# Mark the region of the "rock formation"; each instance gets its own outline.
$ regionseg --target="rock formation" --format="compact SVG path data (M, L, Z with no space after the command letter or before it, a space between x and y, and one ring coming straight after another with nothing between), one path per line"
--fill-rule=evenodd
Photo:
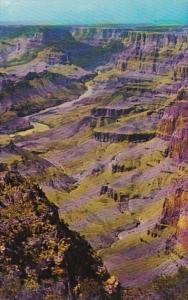
M18 171L22 176L31 178L36 179L36 177L39 183L43 186L48 186L54 188L58 190L69 191L73 189L76 183L75 179L67 175L62 168L58 168L47 160L37 155L38 154L31 153L27 150L24 150L16 145L12 140L8 145L0 148L0 155L16 155L18 159L12 163L11 168L14 171Z
M188 184L187 180L182 180L184 181L177 182L169 193L169 196L165 199L163 211L163 216L160 223L165 225L163 226L171 226L175 228L175 233L167 242L167 250L178 251L178 254L188 257L188 236L187 232L188 226L188 215L187 211L188 205Z
M183 101L175 104L166 109L166 111L165 111L159 127L158 132L159 136L160 136L165 139L170 140L172 135L173 134L175 130L184 125L188 120L188 103L187 101Z
M69 63L69 59L67 54L60 53L56 52L58 53L52 52L54 53L50 53L46 58L46 62L50 65L61 64L65 64Z
M170 157L174 158L178 163L183 161L187 162L188 160L188 101L186 100L180 100L175 102L175 104L168 108L165 111L158 130L158 135L164 139L170 141L169 153ZM184 94L181 91L182 95Z
M107 184L101 187L100 195L106 195L106 196L111 198L114 199L115 202L117 202L119 210L122 212L129 211L129 196L125 194L121 193L118 192Z
M179 163L182 162L187 162L188 164L188 123L184 125L186 126L176 130L172 136L170 148L170 156L174 159Z
M17 117L11 119L6 122L2 122L2 126L0 121L0 134L7 134L11 133L11 134L15 133L19 131L23 131L26 130L34 128L33 127L33 126L29 120L25 118Z
M58 299L82 299L86 297L90 299L115 299L120 299L120 295L118 294L119 284L117 280L109 275L101 260L86 241L75 232L69 230L67 226L59 219L58 212L58 208L48 200L42 190L36 185L21 177L18 173L7 171L1 164L0 183L0 218L1 222L0 231L0 298L3 299L46 299L50 297Z
M94 136L97 141L104 142L109 142L113 143L126 141L133 142L137 142L135 143L147 141L153 138L154 138L155 134L153 133L140 133L126 134L106 132L99 132L95 131L94 134Z
M130 108L121 109L111 108L106 108L98 107L100 108L95 108L91 110L91 115L95 117L104 117L114 119L116 119L124 115L126 115L130 113L133 109L132 107Z

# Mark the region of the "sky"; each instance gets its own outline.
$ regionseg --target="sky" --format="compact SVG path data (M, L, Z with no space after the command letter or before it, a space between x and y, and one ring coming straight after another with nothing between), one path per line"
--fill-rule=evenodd
M87 25L102 24L162 24L188 24L188 0L0 0L0 23L21 24L38 24L61 25L68 25L73 24L78 25L89 24Z

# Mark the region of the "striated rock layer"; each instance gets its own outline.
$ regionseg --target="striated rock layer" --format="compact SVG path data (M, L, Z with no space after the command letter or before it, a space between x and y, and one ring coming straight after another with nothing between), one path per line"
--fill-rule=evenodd
M177 162L181 162L183 161L188 163L188 123L184 125L186 126L181 128L175 131L172 137L171 143L170 150L171 157L175 159Z
M176 249L176 251L184 256L188 257L188 181L186 180L182 182L178 182L174 187L172 192L171 190L169 197L165 199L165 201L163 211L163 217L161 221L162 224L174 227L176 231L174 235L170 238L167 244L167 248L173 250L171 249Z
M124 141L135 142L143 142L147 141L151 139L155 136L155 133L142 133L124 134L119 133L103 132L96 132L95 131L94 136L97 141L104 142L120 142Z
M158 130L158 136L170 141L170 147L169 152L171 157L177 161L178 163L183 161L188 162L188 100L184 100L180 101L180 100L175 103L175 104L168 108L166 110L164 114Z

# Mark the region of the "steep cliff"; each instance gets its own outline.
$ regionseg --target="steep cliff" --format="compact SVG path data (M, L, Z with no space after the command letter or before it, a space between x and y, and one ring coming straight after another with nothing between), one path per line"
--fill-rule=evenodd
M120 299L118 293L119 286L118 282L114 277L110 277L101 260L86 241L75 232L69 230L67 226L59 219L58 212L58 208L48 200L42 190L36 185L24 179L17 173L4 170L1 164L0 183L0 218L1 222L0 231L0 299L19 299L46 299L50 297L58 299L116 299Z
M158 135L164 139L170 141L170 145L169 150L170 156L176 160L177 162L188 161L188 101L186 100L180 100L182 101L177 101L176 104L172 105L171 107L167 108L160 123L158 131Z
M157 74L161 74L169 71L169 66L173 67L177 67L177 64L187 58L187 54L186 47L188 39L187 32L176 32L170 31L165 32L133 31L129 31L128 36L124 41L124 49L120 55L115 60L120 69L124 71L129 70L135 71L148 72ZM183 71L185 75L187 71ZM180 72L182 74L182 69Z
M183 101L181 102L176 102L176 104L171 106L165 110L161 121L159 125L158 133L161 137L165 139L170 140L172 135L177 128L184 126L185 122L186 124L188 120L188 101Z
M178 162L183 162L183 161L188 163L188 123L184 125L184 127L177 129L172 136L170 148L170 153L171 157L175 159Z
M155 133L140 133L126 134L107 132L100 132L96 131L95 133L94 131L94 137L97 141L104 142L109 142L113 143L125 141L138 143L147 141L155 137Z
M176 251L180 256L184 257L188 257L188 237L187 233L188 225L188 216L187 212L188 204L188 184L187 180L183 180L176 183L173 188L169 193L169 196L165 200L163 211L163 216L160 222L165 225L175 227L175 233L167 242L167 250Z

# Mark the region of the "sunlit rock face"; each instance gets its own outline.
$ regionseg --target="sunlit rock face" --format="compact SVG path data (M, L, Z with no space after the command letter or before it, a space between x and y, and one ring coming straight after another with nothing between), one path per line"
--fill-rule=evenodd
M186 124L185 127L181 128L174 132L174 133L172 136L172 138L170 148L170 153L171 157L175 159L178 162L183 162L181 161L188 162L188 124Z
M179 63L187 59L187 51L185 50L188 37L186 33L177 33L172 32L166 33L151 33L135 31L133 32L130 31L127 37L124 42L124 50L119 56L117 61L120 69L126 71L126 70L139 71L145 73L149 72L155 74L161 74L169 70L169 65L172 69L176 68ZM175 73L176 76L182 78L186 78L186 69L183 67L177 69ZM137 60L133 62L133 58Z
M169 196L165 200L163 211L163 217L160 222L165 225L174 227L175 233L168 242L168 248L170 245L171 250L179 251L177 252L184 256L188 256L188 182L187 180L179 182L175 185L173 189L169 192Z
M177 104L170 106L172 107L167 108L160 123L158 131L159 136L167 140L171 140L172 135L177 129L182 127L188 120L188 101L184 101L186 102L178 102Z
M176 243L177 250L179 250L184 256L188 257L188 182L185 182L180 196L181 202L180 212L177 224L176 235L177 242Z
M185 92L181 91L178 95L180 99L173 105L165 110L164 114L160 123L158 130L158 136L166 140L170 141L169 153L171 158L172 158L178 163L184 162L188 162L188 102L187 97L185 101L184 97Z
M181 215L181 209L188 204L188 200L187 196L188 196L186 189L187 183L184 183L179 186L175 185L172 190L172 191L169 192L169 196L165 199L165 201L163 209L163 216L162 221L161 219L162 224L166 224L174 226L177 226L179 219Z

